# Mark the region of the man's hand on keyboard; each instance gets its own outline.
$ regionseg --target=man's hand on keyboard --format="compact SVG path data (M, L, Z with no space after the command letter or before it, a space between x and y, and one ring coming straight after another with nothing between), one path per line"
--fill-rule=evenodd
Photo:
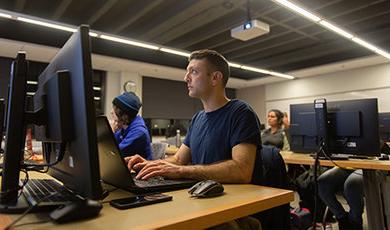
M166 178L180 178L179 173L182 166L179 166L168 162L163 160L157 160L153 161L146 161L141 164L143 164L142 168L138 173L136 177L136 179L140 179L145 180L149 178L158 176L162 176Z
M146 164L148 161L139 155L137 153L136 155L128 157L125 157L124 159L126 163L128 168L130 171L133 170L137 172L141 170Z

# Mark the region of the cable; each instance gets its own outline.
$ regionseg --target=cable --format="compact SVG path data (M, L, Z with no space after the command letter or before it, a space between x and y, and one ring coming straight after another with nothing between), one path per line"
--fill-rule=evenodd
M22 170L20 171L24 172L26 176L22 184L22 185L19 186L19 184L17 187L4 191L0 191L0 195L2 196L6 196L10 193L12 192L21 190L27 183L29 179L28 171L26 170ZM18 196L19 198L22 193L19 193Z
M333 165L342 169L347 170L352 170L355 172L351 172L358 175L363 176L363 175L355 171L357 170L357 169L350 167L352 168L349 168L343 167L338 164L325 152L323 152L325 157L332 162Z
M65 154L66 142L61 142L60 147L59 153L58 153L55 161L51 163L43 164L23 164L24 167L28 170L32 170L34 171L46 173L48 170L48 168L53 166L57 164L62 161L64 154ZM46 171L42 171L34 169L34 167L48 167Z
M320 153L324 153L325 152L324 150L325 142L323 141L321 141L319 149L316 153L315 157L314 170L314 205L313 216L312 225L312 229L316 229L317 208L318 196L318 182L317 173L317 169L319 166L319 159Z
M57 194L57 191L46 196L41 199L35 204L31 206L25 211L17 218L4 228L4 230L9 230L9 229L23 218L36 207L43 201L51 197L52 196Z

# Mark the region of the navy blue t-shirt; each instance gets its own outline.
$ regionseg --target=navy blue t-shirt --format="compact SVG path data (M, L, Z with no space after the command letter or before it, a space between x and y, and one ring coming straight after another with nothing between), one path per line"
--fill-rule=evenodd
M261 158L261 144L260 123L255 113L249 105L242 101L234 99L230 101L225 105L217 110L210 112L200 111L193 116L184 144L191 149L191 164L211 164L220 161L228 160L232 159L232 148L236 145L242 143L251 143L257 145L256 162L255 170L253 176L258 180L261 176L262 171Z

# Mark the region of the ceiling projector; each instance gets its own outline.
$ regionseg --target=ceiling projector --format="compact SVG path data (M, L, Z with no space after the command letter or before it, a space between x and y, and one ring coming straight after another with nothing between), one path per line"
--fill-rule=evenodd
M231 36L234 38L239 39L245 41L249 40L262 35L265 34L269 33L270 29L268 24L265 23L258 20L251 20L240 26L231 29Z

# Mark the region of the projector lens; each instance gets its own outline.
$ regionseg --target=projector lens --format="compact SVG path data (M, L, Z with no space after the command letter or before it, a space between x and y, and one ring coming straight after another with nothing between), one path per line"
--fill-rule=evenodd
M244 29L250 29L252 26L253 25L249 22L244 24Z

